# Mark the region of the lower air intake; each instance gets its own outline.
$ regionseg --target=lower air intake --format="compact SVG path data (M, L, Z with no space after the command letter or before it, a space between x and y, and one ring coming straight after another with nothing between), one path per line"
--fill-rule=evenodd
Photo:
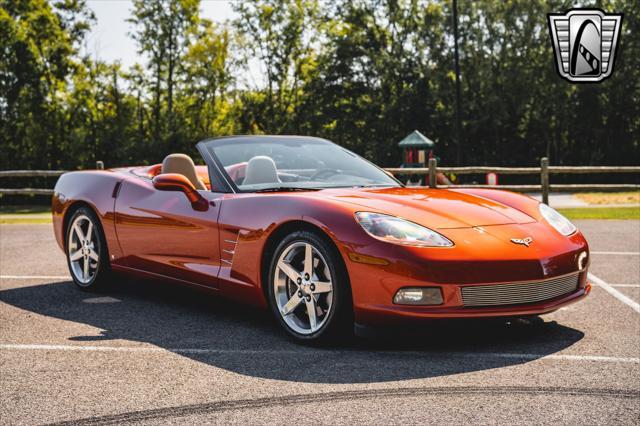
M540 302L558 297L573 292L578 288L579 280L579 274L577 273L542 281L487 285L469 286L462 287L462 297L464 306L473 307L526 304Z

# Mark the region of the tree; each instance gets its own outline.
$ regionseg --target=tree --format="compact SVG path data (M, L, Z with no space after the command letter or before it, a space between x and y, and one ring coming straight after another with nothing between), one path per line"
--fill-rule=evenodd
M251 92L245 98L245 108L255 105L249 113L255 118L255 124L258 130L269 133L293 132L296 127L295 113L300 99L300 91L310 67L314 66L314 47L318 34L315 30L318 25L318 4L316 0L265 0L254 2L234 2L234 7L239 16L234 24L242 38L246 65L250 64L250 58L254 57L258 60L265 79L265 89L253 86L252 91L264 93L264 97Z
M147 56L153 71L154 97L154 128L153 137L157 140L163 140L165 136L165 127L162 118L163 103L166 97L166 112L169 137L174 133L174 97L176 82L176 73L180 72L181 59L185 52L189 42L188 35L191 28L197 23L198 15L199 0L134 0L133 17L129 20L137 27L131 35L138 44L139 53Z
M133 37L144 60L130 69L84 57L79 50L93 17L84 0L0 0L0 139L2 168L85 168L99 158L111 166L161 161L164 155L176 150L194 154L195 141L212 136L244 133L305 134L327 137L382 165L395 166L401 162L397 141L416 128L434 140L441 163L456 165L454 146L454 85L451 4L449 0L340 0L331 3L314 0L264 0L233 3L238 19L221 24L199 19L198 0L134 0L132 13ZM569 4L559 0L512 0L507 2L459 0L460 46L464 164L535 165L545 155L555 164L637 164L640 132L640 10L632 0L597 2L604 10L624 13L614 73L608 80L594 85L572 85L557 76L545 14L564 10Z
M84 1L62 1L51 4L43 0L4 1L0 1L0 43L2 47L0 59L0 137L4 154L0 164L4 167L20 162L26 167L55 168L61 164L61 147L66 146L65 135L65 97L68 77L75 71L74 57L77 53L77 47L93 15L86 10Z
M235 127L226 119L231 108L229 101L230 97L230 92L235 82L235 68L230 56L231 33L228 27L214 25L210 20L203 20L200 25L194 32L194 39L183 59L184 69L184 89L182 94L183 116L182 124L188 128L188 134L193 136L197 139L232 132Z
M322 135L339 142L381 164L397 164L400 160L400 152L394 144L415 128L430 134L443 121L447 120L449 111L439 107L446 92L440 89L446 72L437 69L442 61L445 42L442 29L444 14L442 7L418 1L391 1L346 1L335 3L333 8L326 11L325 19L328 23L322 50L318 57L318 71L315 79L305 87L305 112L310 115L305 121L310 125L309 132ZM439 141L446 142L447 138L439 135Z

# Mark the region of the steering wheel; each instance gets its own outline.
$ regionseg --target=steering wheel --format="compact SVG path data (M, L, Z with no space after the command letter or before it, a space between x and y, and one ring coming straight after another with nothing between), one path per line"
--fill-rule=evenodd
M309 181L313 181L318 179L322 176L326 176L327 177L338 174L340 172L336 169L328 168L322 168L324 169L320 169L313 174L309 179Z

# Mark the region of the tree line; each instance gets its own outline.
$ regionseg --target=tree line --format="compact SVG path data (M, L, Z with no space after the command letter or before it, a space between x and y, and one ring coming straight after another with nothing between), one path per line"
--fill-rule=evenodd
M96 60L81 49L95 18L84 0L0 0L0 169L72 169L92 166L96 160L103 160L108 167L159 162L169 152L195 153L195 143L205 138L233 134L299 134L326 137L385 167L397 166L403 161L396 143L416 128L436 142L436 153L444 165L535 165L543 155L556 165L637 164L640 129L640 9L635 0L580 2L624 15L613 76L600 84L576 85L562 80L557 73L545 14L568 10L574 2L555 0L458 0L459 43L461 76L460 139L456 138L454 47L451 0L267 0L234 2L235 18L222 24L199 17L200 0L133 0L131 15L131 35L142 60L127 70L119 64Z

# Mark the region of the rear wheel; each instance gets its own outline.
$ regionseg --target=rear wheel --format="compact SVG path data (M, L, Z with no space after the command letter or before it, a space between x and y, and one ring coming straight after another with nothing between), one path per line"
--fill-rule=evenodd
M105 285L109 274L109 263L104 235L98 218L89 208L80 207L69 220L66 232L66 247L68 267L74 282L81 290L92 291L97 290Z
M299 341L316 342L331 340L347 334L353 330L351 294L347 275L335 249L320 236L314 233L305 231L298 231L286 236L276 249L270 265L268 288L269 303L274 314L281 325L288 333Z

